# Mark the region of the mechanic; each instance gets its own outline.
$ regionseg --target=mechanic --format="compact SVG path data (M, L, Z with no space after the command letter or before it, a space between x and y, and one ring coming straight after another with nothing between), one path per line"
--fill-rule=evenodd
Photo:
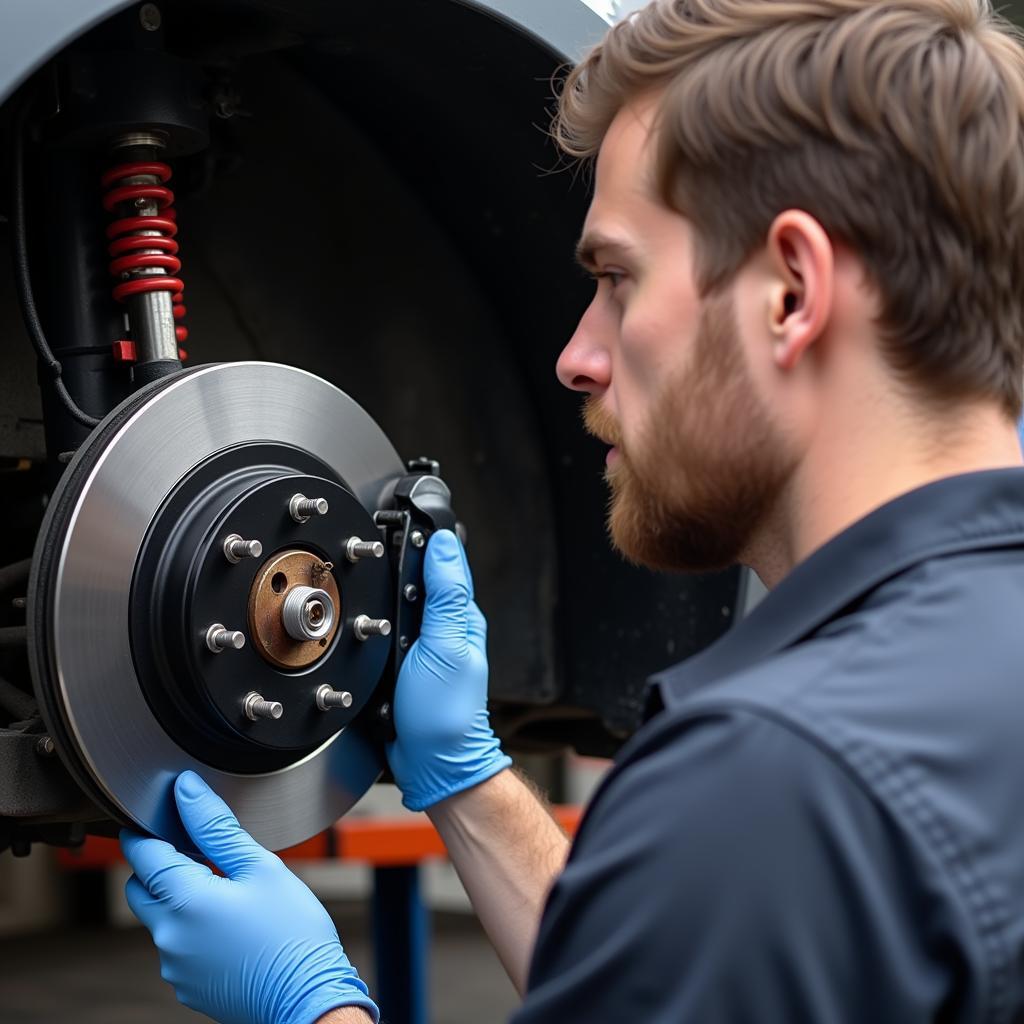
M553 132L569 156L596 159L595 191L578 254L598 280L595 296L558 363L559 380L584 396L587 428L609 444L610 535L627 558L660 569L703 572L739 562L754 568L772 591L756 610L714 646L651 681L649 722L625 747L590 805L572 848L504 754L487 723L485 629L462 548L449 532L432 537L425 569L428 602L422 635L402 668L395 703L397 739L386 753L407 807L429 813L524 1003L514 1022L998 1022L1024 1019L1024 475L1017 431L1024 379L1024 49L984 0L660 0L617 26L567 79ZM196 774L181 775L175 790L181 817L199 849L227 875L220 878L163 842L124 833L130 905L150 930L181 1001L223 1022L355 1024L379 1016L319 902L277 859L256 844Z

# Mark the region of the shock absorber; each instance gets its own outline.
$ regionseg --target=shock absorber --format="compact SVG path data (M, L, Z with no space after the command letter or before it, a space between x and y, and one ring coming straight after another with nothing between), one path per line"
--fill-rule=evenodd
M181 321L185 314L178 241L174 194L168 186L172 173L169 165L157 159L167 143L161 132L136 132L118 137L113 146L116 163L102 177L104 208L116 218L107 229L110 272L116 282L112 296L127 307L130 342L117 342L114 353L122 360L134 362L133 378L137 386L181 368L182 344L189 334Z

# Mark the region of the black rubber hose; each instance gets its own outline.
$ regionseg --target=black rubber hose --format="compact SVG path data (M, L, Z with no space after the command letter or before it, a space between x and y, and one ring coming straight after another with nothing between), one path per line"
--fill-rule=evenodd
M24 587L28 581L32 562L29 558L0 568L0 595L18 587Z
M57 395L67 412L79 423L91 429L101 421L89 415L76 404L62 380L62 368L49 346L38 315L31 284L27 242L24 171L24 145L23 140L28 107L27 103L19 113L14 129L13 162L13 253L15 268L15 281L25 323L31 341L39 357L51 375Z
M34 697L26 693L5 679L0 676L0 705L11 717L11 721L22 721L34 718L39 715L38 705Z

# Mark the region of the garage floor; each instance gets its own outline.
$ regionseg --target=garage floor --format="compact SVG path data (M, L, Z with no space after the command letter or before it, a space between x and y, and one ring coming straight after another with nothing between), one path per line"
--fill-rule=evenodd
M45 932L27 937L0 940L0 1018L6 1024L177 1024L190 1024L201 1018L178 1004L171 989L160 979L158 957L145 930L134 928ZM464 915L438 913L433 916L434 939L431 955L431 1024L502 1024L519 1000L476 921ZM373 989L374 974L366 908L362 905L329 904L349 956Z

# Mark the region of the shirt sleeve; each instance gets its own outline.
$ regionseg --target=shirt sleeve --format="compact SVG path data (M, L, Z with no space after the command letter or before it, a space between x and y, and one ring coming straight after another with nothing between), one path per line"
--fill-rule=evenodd
M566 869L549 897L534 954L527 996L512 1024L664 1022L715 1024L866 1022L910 1024L934 1020L949 980L929 948L919 874L894 823L848 770L811 739L770 718L741 710L675 723L614 771L589 810Z

